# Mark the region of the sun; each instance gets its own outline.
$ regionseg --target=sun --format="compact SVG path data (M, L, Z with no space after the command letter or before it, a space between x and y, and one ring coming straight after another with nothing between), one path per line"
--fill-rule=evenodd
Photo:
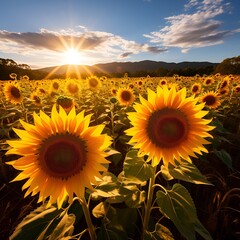
M65 64L76 65L77 65L83 64L84 60L83 57L79 51L79 50L72 48L67 49L64 53L64 58L63 60Z

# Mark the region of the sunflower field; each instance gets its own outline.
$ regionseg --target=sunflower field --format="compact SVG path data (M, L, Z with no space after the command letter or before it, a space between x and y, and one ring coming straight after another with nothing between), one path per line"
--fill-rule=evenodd
M114 78L91 76L85 79L30 80L26 75L17 81L17 74L11 73L12 80L0 81L0 142L1 146L0 159L0 211L0 239L25 240L89 239L94 240L154 240L235 239L240 239L240 103L240 77L233 75L222 76L218 74L207 76L184 77L176 75L164 78L156 77L136 78L130 77L126 74L121 78Z

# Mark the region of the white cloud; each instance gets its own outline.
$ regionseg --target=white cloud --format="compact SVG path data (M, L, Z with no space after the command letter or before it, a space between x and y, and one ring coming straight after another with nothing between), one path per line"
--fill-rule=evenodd
M187 53L190 49L209 46L223 43L224 39L234 33L234 31L226 30L219 30L223 23L219 20L217 20L214 18L224 13L229 3L224 4L222 0L205 0L201 1L197 0L190 0L184 7L186 12L191 10L191 13L186 13L178 15L165 18L168 24L164 27L158 31L151 32L150 34L144 34L144 36L150 39L150 42L160 44L166 47L179 47L183 53Z
M50 54L58 54L64 52L67 48L74 47L90 58L96 58L97 55L101 60L102 59L113 61L119 58L124 58L128 57L132 54L138 54L144 52L160 53L166 51L166 48L160 48L156 46L151 46L147 44L141 44L134 41L127 40L117 35L111 33L98 31L90 31L85 27L80 25L73 29L63 29L59 31L54 31L42 28L39 32L25 32L19 33L0 30L0 52L15 53L24 55L37 54L44 52Z

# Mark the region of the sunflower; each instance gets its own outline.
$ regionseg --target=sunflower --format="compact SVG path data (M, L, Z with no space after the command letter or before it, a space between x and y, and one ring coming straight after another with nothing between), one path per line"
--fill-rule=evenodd
M128 86L129 89L134 89L134 87L135 87L133 83L129 83Z
M214 84L214 79L211 77L207 77L204 81L204 83L202 83L206 86L208 86L211 85L213 82Z
M101 84L100 79L99 81L98 77L94 76L92 76L87 79L88 87L93 90L96 90L100 88Z
M22 77L22 80L27 81L29 80L29 76L25 75Z
M166 79L162 79L159 81L159 85L162 86L167 84L167 80Z
M67 92L73 95L77 95L79 91L79 87L77 83L76 82L72 80L68 80L66 84L66 88Z
M67 112L68 112L73 108L75 104L73 99L69 97L65 96L59 96L56 101L57 103L57 105L59 105Z
M234 87L234 92L239 94L240 92L240 84L238 84L238 85Z
M191 88L191 92L194 94L199 94L201 91L201 85L202 84L196 83L194 84L193 84Z
M4 87L4 94L7 100L12 103L15 104L21 103L23 100L23 96L21 92L18 84L16 83L6 83L6 85Z
M11 79L17 80L17 74L16 73L12 73L9 75Z
M111 88L111 90L110 91L113 96L116 96L117 92L117 89L115 88Z
M220 89L224 88L229 86L230 80L230 79L227 75L227 78L226 76L220 84Z
M12 148L5 154L15 154L23 156L15 161L6 162L22 172L12 181L27 179L26 183L21 187L24 189L28 188L25 194L25 197L31 193L34 195L39 194L38 202L44 201L49 197L47 207L56 202L59 209L68 196L68 202L72 203L74 193L78 197L84 197L85 188L93 189L91 184L96 184L96 177L101 178L100 171L105 171L106 167L102 165L110 163L104 158L108 155L104 151L111 145L111 138L107 135L101 133L105 125L89 126L91 115L84 116L84 110L76 115L75 107L67 115L63 108L59 107L59 113L54 104L50 117L40 110L40 116L34 113L34 125L25 122L20 120L21 123L25 130L13 129L22 140L9 140L8 143Z
M137 111L128 113L128 118L133 126L125 132L132 137L128 143L135 145L132 147L139 149L139 156L148 155L147 161L152 160L152 165L155 166L162 160L164 165L166 166L170 163L175 164L175 160L179 162L183 159L191 161L190 157L196 157L195 153L202 154L201 152L207 152L207 149L202 145L210 143L204 138L209 137L213 137L207 132L215 128L212 126L208 126L212 119L202 119L209 111L203 111L204 104L197 104L198 98L190 97L186 98L186 88L182 88L179 92L174 88L168 89L167 85L162 87L158 86L156 93L149 89L148 90L148 100L144 99L140 94L140 103L135 103L133 107Z
M228 95L230 91L228 87L224 87L226 88L222 88L218 89L218 93L220 96L224 96Z
M221 104L218 94L213 91L210 91L205 93L199 98L200 102L205 103L205 105L211 108L216 108Z
M135 98L134 94L132 89L126 88L121 88L119 89L118 90L116 96L117 100L119 101L120 105L127 106L131 105L134 102Z
M34 105L39 106L41 106L41 99L38 95L37 92L32 92L30 96L30 99L33 101Z
M53 81L51 85L51 86L54 90L58 90L60 86L59 83L59 81Z

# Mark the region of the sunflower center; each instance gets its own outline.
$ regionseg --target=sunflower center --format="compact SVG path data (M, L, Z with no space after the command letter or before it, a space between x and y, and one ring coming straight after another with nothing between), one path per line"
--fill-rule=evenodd
M71 82L68 86L68 89L70 93L77 93L78 91L78 86L76 84L72 83Z
M207 103L206 104L206 105L211 106L215 104L216 100L215 96L209 95L210 96L206 96L203 100L203 102Z
M98 81L95 79L93 78L89 80L89 82L90 86L95 87L98 85Z
M193 92L197 92L199 88L198 86L194 86L192 90Z
M121 95L121 99L125 101L129 101L131 98L131 93L128 91L122 91Z
M20 98L21 96L20 92L18 88L13 86L13 88L12 86L10 91L12 96L16 98Z
M65 109L72 107L73 103L73 100L70 98L64 96L60 96L57 100L57 103L63 107Z
M164 148L175 147L187 138L188 130L188 122L185 115L180 111L176 109L172 109L167 108L156 111L152 114L149 119L147 127L147 133L150 139L156 146Z
M86 162L86 152L87 154L85 143L82 139L74 135L67 133L52 135L43 142L39 149L39 160L40 164L43 168L50 176L54 177L67 178L81 171Z

